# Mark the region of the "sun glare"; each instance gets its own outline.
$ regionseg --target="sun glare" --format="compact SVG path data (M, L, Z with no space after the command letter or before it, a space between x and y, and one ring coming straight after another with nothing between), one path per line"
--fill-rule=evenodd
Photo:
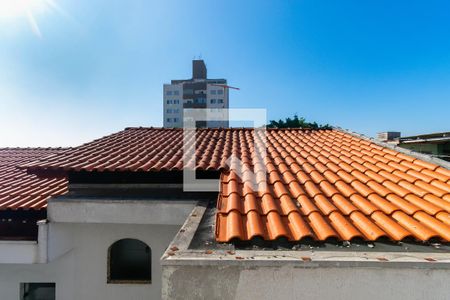
M0 18L9 18L26 17L28 13L35 14L40 13L46 10L48 6L46 0L0 0Z
M51 0L0 0L0 21L11 21L18 20L23 18L27 20L33 33L40 38L42 36L37 22L35 16L44 12L48 9L57 5Z

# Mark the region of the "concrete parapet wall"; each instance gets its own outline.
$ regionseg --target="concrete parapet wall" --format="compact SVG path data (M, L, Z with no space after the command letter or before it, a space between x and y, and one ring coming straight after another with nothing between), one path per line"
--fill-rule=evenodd
M163 266L162 295L163 299L337 299L435 299L448 299L450 292L450 270L434 269L402 268L403 269L386 268L302 268L295 264L286 264L280 267L254 267L250 268L235 266Z

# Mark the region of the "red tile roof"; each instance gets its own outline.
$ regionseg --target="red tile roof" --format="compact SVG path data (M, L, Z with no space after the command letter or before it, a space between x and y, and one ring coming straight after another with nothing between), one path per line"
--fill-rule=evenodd
M56 148L0 148L0 210L5 210L30 209L37 210L46 208L48 198L54 195L61 195L67 191L67 184L66 179L62 177L56 178L41 178L35 175L27 173L26 169L22 169L17 166L28 163L42 157L62 152L64 149Z
M246 178L238 178L233 169L227 170L226 161L233 153L254 170L256 165L253 146L252 129L201 129L196 131L196 168L203 170L222 170L221 189L217 205L216 238L218 242L226 242L234 239L249 240L255 237L272 240L282 237L295 241L310 238L322 241L327 239L350 240L357 238L375 240L384 237L397 241L410 237L423 241L435 238L450 242L450 170L337 130L326 130L314 131L298 129L268 129L268 155L265 160L268 182L267 190L254 191ZM154 171L182 169L182 150L183 133L181 129L130 128L54 156L28 164L30 169L43 169L73 171ZM187 165L193 167L192 161Z

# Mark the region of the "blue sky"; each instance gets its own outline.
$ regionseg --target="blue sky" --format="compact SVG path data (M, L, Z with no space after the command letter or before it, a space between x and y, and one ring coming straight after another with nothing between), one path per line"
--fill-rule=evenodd
M407 135L439 131L450 131L450 4L446 1L164 1L50 0L32 12L40 34L33 30L26 16L1 13L2 3L15 0L1 0L0 5L0 146L74 146L130 126L162 126L162 84L172 80L191 76L191 59L200 55L207 62L209 77L227 78L230 84L242 90L230 92L231 107L267 108L269 119L278 119L297 114L309 120L335 125L372 136L380 131L395 130Z

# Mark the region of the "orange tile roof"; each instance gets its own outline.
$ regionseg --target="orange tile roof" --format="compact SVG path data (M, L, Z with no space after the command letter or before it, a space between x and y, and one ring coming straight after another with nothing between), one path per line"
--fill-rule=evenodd
M266 190L256 192L251 189L251 183L238 177L233 171L223 173L221 177L222 187L217 204L216 227L216 239L220 242L227 242L234 239L247 240L258 237L268 240L274 240L283 237L291 241L297 241L309 238L322 241L332 238L339 240L350 240L358 238L370 241L386 238L397 241L410 237L423 241L434 238L450 242L450 171L446 169L337 130L308 132L296 130L269 132L269 162L276 167L268 173L268 186Z
M298 129L268 129L268 154L264 162L267 169L268 187L263 191L254 191L247 178L240 179L234 170L227 167L226 161L233 153L252 169L258 164L254 155L252 129L198 129L196 133L196 168L202 170L221 170L221 191L218 197L216 223L216 239L220 242L226 242L236 239L245 241L257 237L272 241L283 236L292 242L308 238L322 241L332 238L339 240L349 240L360 238L372 241L384 237L397 241L410 237L423 241L433 239L450 241L450 170L337 130L326 130L314 131ZM29 169L43 169L73 171L173 171L182 169L182 150L183 133L181 129L130 128L57 155L28 164ZM194 167L191 161L187 167Z
M46 208L47 201L51 196L63 194L67 191L67 183L65 177L49 178L42 178L32 174L28 174L26 170L18 167L22 164L30 162L42 157L61 152L64 149L56 148L0 148L0 210L12 210L23 209L38 210Z

